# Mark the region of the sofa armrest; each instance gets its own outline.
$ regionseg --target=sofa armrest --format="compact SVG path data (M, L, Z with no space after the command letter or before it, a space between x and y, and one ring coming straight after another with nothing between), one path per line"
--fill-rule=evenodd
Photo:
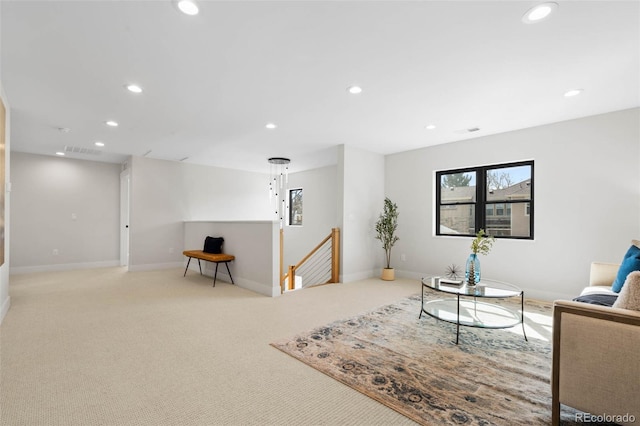
M640 383L637 379L640 375L640 312L567 301L554 301L553 322L552 406L552 420L554 425L559 424L561 403L593 415L628 415L640 420ZM618 421L623 424L630 423L623 421Z
M589 286L611 286L616 277L620 264L614 263L596 262L592 262L590 272L590 279Z

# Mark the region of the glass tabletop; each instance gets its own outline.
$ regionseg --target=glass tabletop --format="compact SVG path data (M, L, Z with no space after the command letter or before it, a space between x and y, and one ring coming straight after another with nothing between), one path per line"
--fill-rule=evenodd
M492 298L506 298L521 295L522 290L513 284L484 278L474 286L470 286L462 280L451 280L440 277L426 277L422 279L422 285L441 292L469 296Z

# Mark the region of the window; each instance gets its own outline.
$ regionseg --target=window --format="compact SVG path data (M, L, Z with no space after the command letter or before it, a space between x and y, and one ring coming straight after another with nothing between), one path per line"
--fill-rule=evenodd
M490 235L501 238L533 239L533 220L534 202L533 198L534 172L534 161L521 162L436 172L436 235L473 236L482 228Z
M289 226L301 226L302 224L303 191L302 188L289 190Z

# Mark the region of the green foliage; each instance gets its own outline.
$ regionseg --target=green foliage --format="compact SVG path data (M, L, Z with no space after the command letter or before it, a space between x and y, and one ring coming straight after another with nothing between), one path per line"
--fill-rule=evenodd
M391 247L400 239L395 234L398 224L398 216L397 205L394 203L387 197L384 202L384 209L375 225L375 227L377 234L376 239L381 241L386 254L386 268L390 268Z
M471 249L474 254L480 254L487 255L490 251L494 242L495 242L495 238L485 233L483 229L479 229L481 230L476 234L476 238L472 242Z
M443 178L441 184L443 188L464 187L468 187L472 178L471 176L463 173L456 173L454 174L449 174L443 175Z

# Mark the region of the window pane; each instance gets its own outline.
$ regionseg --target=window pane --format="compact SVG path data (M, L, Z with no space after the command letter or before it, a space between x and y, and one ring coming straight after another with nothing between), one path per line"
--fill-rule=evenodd
M482 229L497 237L510 238L533 238L533 193L534 161L523 161L464 168L460 168L436 172L436 208L438 220L436 224L436 235L449 235L472 236Z
M508 203L505 210L503 202L499 204L487 204L487 212L492 205L496 214L492 215L487 214L486 219L486 231L489 235L496 236L530 237L530 219L528 211L528 207L529 203ZM504 214L497 214L500 210Z
M445 174L441 175L440 183L441 187L441 202L444 203L469 202L476 202L476 172L466 172L464 173L459 173Z
M471 235L475 234L475 205L449 205L440 207L440 220L439 229L441 234L458 234Z
M290 212L289 221L289 225L293 225L295 226L302 225L302 189L294 189L289 191L290 198L289 199Z
M532 167L529 165L500 168L487 170L486 180L487 196L487 201L508 200L516 200L531 199L531 171Z

